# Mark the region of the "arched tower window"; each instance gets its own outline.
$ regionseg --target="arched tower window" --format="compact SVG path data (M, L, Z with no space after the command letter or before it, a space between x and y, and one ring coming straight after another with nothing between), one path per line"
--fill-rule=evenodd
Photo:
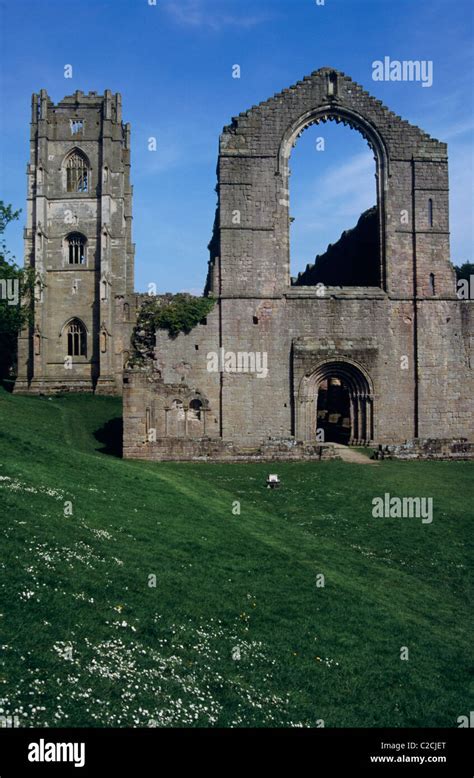
M202 402L198 399L192 399L189 404L190 414L190 418L201 422L202 408Z
M72 233L67 238L67 255L69 264L78 265L82 265L86 263L86 246L87 240L81 233Z
M327 74L327 93L329 97L333 97L337 95L337 74L334 72Z
M67 350L68 356L76 357L77 356L86 356L87 350L87 337L85 328L81 321L77 319L73 319L67 326Z
M88 192L89 184L89 170L87 161L84 155L76 149L67 157L65 165L66 169L66 188L67 192L76 193L81 193Z

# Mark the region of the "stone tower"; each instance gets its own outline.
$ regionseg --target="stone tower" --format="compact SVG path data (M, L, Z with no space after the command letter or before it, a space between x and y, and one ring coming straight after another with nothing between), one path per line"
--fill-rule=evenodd
M20 335L16 392L52 393L62 391L94 391L105 394L121 393L123 360L127 352L127 299L132 296L134 284L134 247L131 241L132 206L132 189L130 185L130 125L122 123L121 95L106 90L103 96L93 92L86 95L79 90L55 105L44 90L32 96L30 159L28 167L27 224L25 232L25 267L34 268L34 313L32 325Z

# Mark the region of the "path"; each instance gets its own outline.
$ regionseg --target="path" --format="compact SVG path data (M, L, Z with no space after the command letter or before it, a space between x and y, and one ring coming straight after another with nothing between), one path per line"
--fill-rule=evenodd
M343 461L356 464L373 465L378 465L379 461L370 459L367 455L360 452L352 448L339 443L333 443L334 448L337 450L337 454Z

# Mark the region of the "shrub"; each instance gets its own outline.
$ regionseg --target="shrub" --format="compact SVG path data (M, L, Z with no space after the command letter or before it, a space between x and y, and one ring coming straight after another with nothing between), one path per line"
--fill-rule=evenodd
M168 331L171 337L175 337L181 333L188 333L201 321L207 316L213 308L215 303L215 299L211 297L195 297L185 294L177 294L167 303L160 306L152 316L151 319L156 329L163 329Z
M181 333L188 333L212 311L216 301L214 297L197 297L184 293L151 298L144 303L139 312L137 322L132 338L132 345L135 353L130 361L132 365L143 363L145 359L152 358L155 344L155 331L159 329L166 330L173 339Z

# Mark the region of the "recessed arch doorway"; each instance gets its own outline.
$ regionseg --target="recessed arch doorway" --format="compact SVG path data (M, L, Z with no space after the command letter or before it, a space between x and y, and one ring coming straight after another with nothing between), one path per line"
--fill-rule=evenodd
M374 438L374 405L372 381L363 367L350 360L329 360L319 364L311 373L303 377L299 391L297 407L297 438L307 441L336 442L351 445L368 445Z

